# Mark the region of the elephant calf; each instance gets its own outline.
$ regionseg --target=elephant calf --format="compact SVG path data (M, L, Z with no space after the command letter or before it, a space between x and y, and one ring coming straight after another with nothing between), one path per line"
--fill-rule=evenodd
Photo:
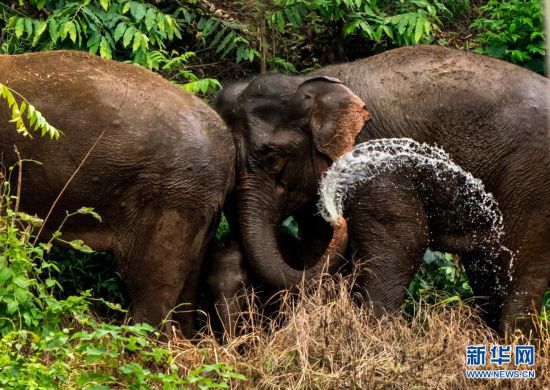
M226 334L231 336L236 334L237 319L244 307L244 290L249 280L249 275L244 258L238 242L227 238L212 244L207 251L206 260L207 273L206 282L211 303L211 313L217 329L221 330Z
M227 336L233 336L239 333L238 326L240 314L246 309L247 288L254 287L256 297L260 299L259 303L263 312L268 314L276 311L278 301L275 297L279 291L263 284L250 269L238 240L229 235L219 240L215 240L209 245L205 258L206 277L205 277L208 294L211 318L215 329ZM305 250L285 227L279 229L278 242L286 258L298 261L304 261L301 257Z
M24 139L18 135L5 105L0 105L0 151L7 166L16 163L15 144L23 158L41 161L43 165L25 164L21 207L27 212L45 216L66 183L79 165L83 164L59 199L46 225L46 234L55 231L65 216L65 210L73 211L83 206L93 207L102 217L102 223L83 216L71 217L63 227L63 240L82 239L94 249L115 252L132 300L132 314L135 321L158 325L171 318L171 311L177 303L190 304L180 310L192 313L197 301L199 276L206 244L214 233L226 195L233 185L235 152L232 138L224 123L215 112L197 98L149 71L133 65L104 60L83 52L58 51L0 57L0 81L21 94L36 106L50 123L65 132L58 142L42 139ZM194 314L178 318L185 334L191 333Z

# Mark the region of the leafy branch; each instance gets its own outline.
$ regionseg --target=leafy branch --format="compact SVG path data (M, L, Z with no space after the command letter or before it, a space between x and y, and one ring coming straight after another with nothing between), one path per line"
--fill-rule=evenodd
M538 0L512 0L504 2L495 0L489 0L480 8L482 15L472 23L471 27L479 31L476 39L479 44L477 52L506 60L526 67L540 73L544 73L544 58L546 54L542 2Z
M120 52L125 56L129 56L134 63L153 69L155 64L149 56L153 51L165 49L166 45L175 38L181 39L182 37L176 22L171 16L160 11L155 6L142 1L112 0L57 1L45 0L36 1L30 0L32 16L13 15L6 25L7 41L4 45L4 51L13 52L18 48L29 50L73 49L86 50L93 54L98 53L101 57L110 59Z
M49 124L40 112L26 99L18 93L8 87L4 84L0 83L0 96L8 105L11 110L11 117L10 122L14 122L16 124L17 132L26 137L33 138L29 129L35 132L40 131L41 136L49 135L52 138L58 139L62 132ZM21 103L18 103L14 95L15 94L21 99ZM25 114L28 121L28 128L24 118Z

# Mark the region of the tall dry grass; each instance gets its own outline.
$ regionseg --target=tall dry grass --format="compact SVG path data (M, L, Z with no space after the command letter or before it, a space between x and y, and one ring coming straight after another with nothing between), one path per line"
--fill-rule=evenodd
M472 308L463 303L450 305L436 304L421 304L413 319L397 316L375 319L366 306L360 307L352 301L350 279L327 280L319 286L300 290L297 300L284 293L281 314L275 319L265 320L253 306L242 316L246 319L243 335L232 337L223 344L218 343L210 330L206 330L193 342L178 340L171 341L170 348L179 351L175 362L182 367L192 367L202 363L215 361L230 364L247 377L247 381L231 383L233 388L283 389L365 389L388 388L397 389L426 388L457 389L474 387L491 389L495 388L528 389L550 388L549 359L550 338L547 331L541 330L540 339L527 338L519 333L502 340L485 325ZM466 346L474 344L490 346L494 344L512 345L536 343L536 379L524 380L498 379L467 379L465 375ZM501 369L516 369L512 363L499 368ZM493 365L487 365L487 369L500 369Z

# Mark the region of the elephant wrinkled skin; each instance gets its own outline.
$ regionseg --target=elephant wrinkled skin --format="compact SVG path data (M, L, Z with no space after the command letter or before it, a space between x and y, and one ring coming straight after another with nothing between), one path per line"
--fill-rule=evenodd
M63 240L82 239L95 250L114 251L129 291L134 321L158 325L171 318L170 312L178 302L187 304L181 310L192 313L197 301L200 270L206 244L213 235L226 195L233 185L235 151L229 130L215 112L198 99L151 72L133 65L104 60L82 52L56 51L0 57L0 81L24 96L39 110L50 123L63 131L64 135L57 142L37 137L31 141L17 134L6 106L0 104L0 151L3 155L3 164L8 167L16 162L15 144L23 158L41 161L42 165L24 163L21 206L24 211L44 217L63 187L97 140L97 144L61 197L46 225L45 239L58 227L66 211L74 211L83 206L92 207L101 215L103 222L96 221L87 216L76 216L68 220L63 229ZM194 313L178 317L184 333L191 334Z

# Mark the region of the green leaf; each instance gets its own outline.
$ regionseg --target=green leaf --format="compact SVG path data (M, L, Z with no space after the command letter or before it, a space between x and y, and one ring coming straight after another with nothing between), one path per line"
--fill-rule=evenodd
M69 22L69 33L70 39L74 42L72 43L76 43L77 36L77 32L75 23L73 22Z
M35 227L41 226L43 224L43 220L37 217L38 216L34 216L21 212L17 212L16 215L21 221L27 222L30 224Z
M69 22L65 22L60 28L60 37L62 41L65 40L73 23L72 21L67 21Z
M19 112L21 116L24 114L27 107L27 103L24 101L22 101L19 107Z
M361 21L360 19L355 19L345 25L343 30L344 36L346 36L352 34L356 30L358 26Z
M86 359L87 362L92 362L101 359L106 355L108 351L102 346L101 345L95 346L90 346L87 346L84 352L87 358Z
M129 27L125 32L123 38L123 46L126 47L130 44L134 36L135 31L136 31L134 27Z
M19 304L24 303L25 303L29 300L31 293L30 295L29 291L23 288L16 288L15 291L14 295L16 299Z
M25 19L23 18L18 18L15 27L15 34L17 38L19 38L23 35L25 28Z
M31 19L25 19L25 30L27 33L27 37L29 37L32 35L33 31L33 23Z
M144 4L133 1L132 0L130 7L130 11L132 16L135 18L136 22L140 22L146 14L147 10L146 6Z
M59 27L59 23L53 18L48 21L48 30L50 37L51 41L55 44L60 34Z
M390 39L394 39L393 31L389 26L385 25L383 25L382 28L385 33Z
M141 38L142 38L140 33L139 32L134 35L134 37L132 51L134 52L138 51L139 48L141 44Z
M57 281L55 279L49 278L45 280L45 283L48 288L50 288L56 285L57 283Z
M14 313L18 310L19 305L17 301L13 300L10 300L7 304L6 314L10 315Z
M154 9L153 8L149 8L145 16L145 25L147 30L149 31L155 26L156 20L156 13Z
M40 26L36 29L35 33L32 43L33 48L35 46L36 46L40 39L40 38L45 31L48 26L48 22L47 21L45 22L41 22Z
M26 277L22 276L17 276L13 281L12 283L22 288L27 288L29 284L28 278L27 280Z
M73 248L84 253L93 253L94 251L89 246L85 245L83 241L81 240L74 240L67 243Z
M0 282L4 282L8 280L8 279L12 277L13 273L9 267L5 267L0 270Z
M96 212L95 212L93 208L89 207L83 207L79 209L78 209L77 213L83 215L90 215L97 220L101 222L102 220L100 215Z
M111 50L109 44L106 39L102 37L99 49L101 58L110 59L112 58L112 56Z
M116 43L124 34L127 28L127 26L125 22L120 22L117 26L114 32L113 38Z
M160 31L165 32L165 18L163 14L159 13L157 15L157 25Z
M100 0L100 4L106 12L108 10L109 6L109 4L110 0Z
M278 29L280 30L278 31L283 31L285 26L285 22L284 17L281 11L277 11L274 15Z
M425 18L419 17L418 17L416 21L415 33L414 38L414 42L417 43L419 42L423 34Z

